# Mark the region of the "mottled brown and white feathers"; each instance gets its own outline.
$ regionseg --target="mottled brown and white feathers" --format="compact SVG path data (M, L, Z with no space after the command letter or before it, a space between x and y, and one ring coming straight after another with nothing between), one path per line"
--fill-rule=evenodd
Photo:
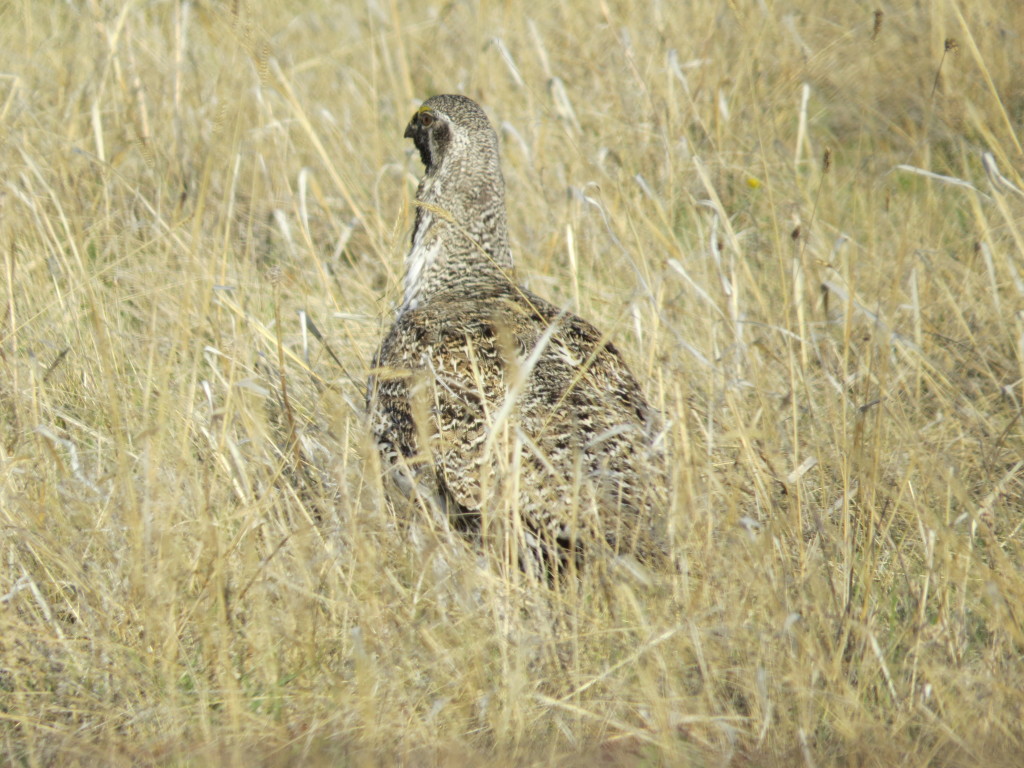
M513 267L507 232L504 180L500 168L497 138L484 113L474 102L462 96L440 95L427 100L414 115L403 136L413 139L426 170L417 190L415 221L410 252L407 257L402 311L414 308L442 293L460 290L468 294L476 288L509 283Z
M475 535L501 533L499 543L525 564L532 560L549 573L572 559L581 564L596 549L657 558L660 554L654 414L616 348L588 322L541 299L516 283L507 234L504 181L500 170L497 138L481 108L466 97L446 95L429 98L413 116L404 136L412 138L427 170L417 190L417 212L406 267L403 303L376 356L367 394L373 435L384 466L401 494L429 506L458 530Z

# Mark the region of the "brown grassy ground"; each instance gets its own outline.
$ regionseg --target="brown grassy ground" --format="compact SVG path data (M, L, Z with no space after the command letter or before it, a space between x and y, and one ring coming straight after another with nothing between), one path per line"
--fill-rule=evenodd
M1014 766L1024 760L1024 464L1024 260L1022 3L1012 0L872 5L837 0L721 3L563 2L529 13L513 3L365 2L220 3L11 1L0 6L0 547L0 762L15 765L377 765ZM602 600L586 591L565 605L527 593L427 527L398 526L382 504L360 407L368 361L395 301L419 160L400 133L421 98L446 90L480 99L500 127L518 264L537 292L578 309L612 335L672 424L672 525L683 572L658 587L619 583ZM301 309L315 322L341 364L299 322Z

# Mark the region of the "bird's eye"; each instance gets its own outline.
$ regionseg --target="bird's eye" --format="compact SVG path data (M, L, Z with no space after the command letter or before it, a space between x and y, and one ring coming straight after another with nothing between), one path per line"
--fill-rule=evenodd
M422 112L419 119L422 127L429 128L433 123L435 118L431 113L427 112Z

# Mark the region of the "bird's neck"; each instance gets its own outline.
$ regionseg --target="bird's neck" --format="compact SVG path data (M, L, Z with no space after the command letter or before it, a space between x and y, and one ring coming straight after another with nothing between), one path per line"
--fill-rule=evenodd
M410 250L407 256L402 311L420 306L440 293L464 295L470 297L499 284L515 283L515 275L508 238L503 185L498 171L498 184L486 189L470 189L469 194L449 195L438 175L429 175L424 178L417 193L415 222Z

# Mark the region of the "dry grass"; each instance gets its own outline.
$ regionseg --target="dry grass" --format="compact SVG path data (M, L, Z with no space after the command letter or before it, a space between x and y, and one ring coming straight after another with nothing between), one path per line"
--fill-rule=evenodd
M1016 0L885 5L877 23L871 6L841 1L752 3L565 2L527 13L513 4L408 2L252 4L203 2L49 3L14 0L0 7L0 266L0 762L16 765L462 765L1019 766L1024 749L1024 464L1024 198L1021 194L1024 6ZM463 546L388 516L367 451L360 382L397 294L418 160L400 134L416 103L439 90L477 97L500 125L517 261L536 291L579 310L611 333L673 425L672 524L684 571L659 587L617 584L605 598L525 595ZM341 363L298 320L303 309Z

